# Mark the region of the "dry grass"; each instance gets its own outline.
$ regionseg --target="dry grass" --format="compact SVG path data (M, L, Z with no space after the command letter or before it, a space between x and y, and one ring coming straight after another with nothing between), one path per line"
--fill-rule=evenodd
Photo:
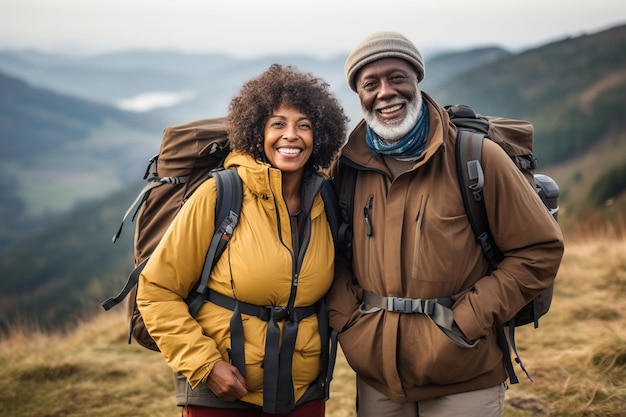
M541 322L539 329L525 328L518 329L517 338L520 355L536 382L532 383L520 376L520 384L513 385L507 394L505 417L548 416L621 416L626 414L626 327L624 321L626 306L626 237L616 237L614 233L602 233L601 236L580 235L567 239L564 261L558 275L552 310ZM0 414L14 417L131 416L163 417L181 415L174 403L170 373L159 354L147 351L134 344L127 346L123 308L85 322L77 329L67 334L45 334L37 330L29 331L27 326L16 326L8 338L0 341ZM354 417L355 386L353 374L340 353L338 358L327 415L331 417Z

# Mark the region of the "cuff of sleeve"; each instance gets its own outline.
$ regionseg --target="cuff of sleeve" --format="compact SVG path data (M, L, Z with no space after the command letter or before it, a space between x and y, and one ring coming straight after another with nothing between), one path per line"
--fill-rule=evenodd
M454 308L454 320L459 329L468 341L474 341L484 336L473 313L473 309L466 303L461 303Z

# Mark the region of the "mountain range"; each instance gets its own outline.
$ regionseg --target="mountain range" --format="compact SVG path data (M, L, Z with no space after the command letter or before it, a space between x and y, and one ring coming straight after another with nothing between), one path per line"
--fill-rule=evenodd
M305 56L271 56L247 61L223 55L189 55L180 53L135 51L87 57L57 55L31 51L2 51L0 55L0 162L0 314L6 327L10 321L34 319L43 326L62 326L98 308L98 302L116 292L132 266L132 234L129 229L115 246L110 241L125 210L138 191L147 160L158 151L163 127L195 119L224 115L230 99L244 81L276 62L311 72L325 79L346 109L353 127L361 117L357 97L346 85L343 72L344 55L323 60ZM535 127L535 149L541 171L551 175L560 183L562 224L566 227L593 212L611 220L626 212L626 53L626 26L618 26L601 32L564 39L517 53L494 47L442 52L426 56L426 78L420 87L443 104L466 103L481 113L531 120Z

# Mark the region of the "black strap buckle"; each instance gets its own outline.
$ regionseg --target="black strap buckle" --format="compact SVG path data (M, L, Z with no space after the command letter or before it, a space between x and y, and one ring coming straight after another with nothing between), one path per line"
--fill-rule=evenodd
M292 318L296 314L291 313L289 308L282 306L265 306L264 309L266 309L269 314L269 317L267 321L271 320L276 322L284 320L288 318Z

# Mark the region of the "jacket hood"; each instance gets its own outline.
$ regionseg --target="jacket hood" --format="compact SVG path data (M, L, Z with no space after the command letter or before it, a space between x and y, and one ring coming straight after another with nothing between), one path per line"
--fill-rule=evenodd
M253 194L263 199L272 199L272 196L282 196L282 173L279 169L273 168L270 164L256 160L250 155L246 153L238 151L231 151L224 161L224 168L236 167L242 180ZM327 180L324 173L313 173L305 169L302 186L302 210L313 215L317 215L324 209L321 203L321 197L319 204L314 204L323 182Z

